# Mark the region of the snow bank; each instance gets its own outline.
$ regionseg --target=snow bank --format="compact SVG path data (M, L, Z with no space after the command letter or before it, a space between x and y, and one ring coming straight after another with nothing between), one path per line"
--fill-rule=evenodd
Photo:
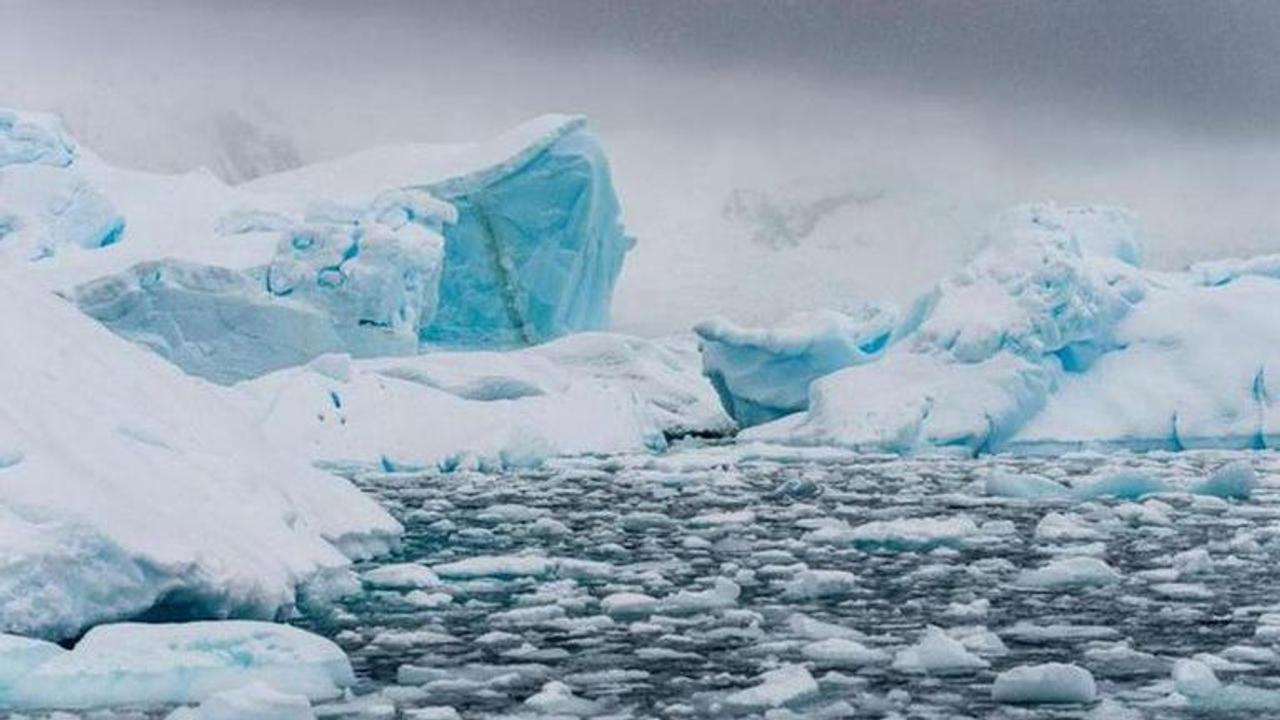
M249 418L226 391L189 376L159 358L117 338L69 304L10 276L0 276L8 300L0 313L0 445L0 571L0 630L51 638L71 637L93 624L145 615L154 619L233 616L271 618L292 604L296 585L321 569L343 566L349 557L387 550L400 528L385 512L343 480L282 457L250 423Z
M331 355L304 367L282 371L236 386L251 398L253 411L268 438L314 460L382 463L389 467L524 467L538 464L550 455L649 451L666 447L667 437L691 433L723 433L733 425L720 409L712 390L698 375L696 350L683 340L656 342L607 334L583 333L532 348L506 353L482 352L437 353L407 358L353 361Z
M891 341L897 313L875 306L866 306L857 316L828 310L794 314L771 328L743 328L722 317L701 323L694 328L701 340L704 371L716 389L727 412L743 427L759 424L807 408L808 386L813 380L845 367L867 363L879 357Z
M7 687L0 686L0 708L11 710L85 709L118 706L181 704L205 701L216 693L238 689L250 683L264 683L278 701L281 694L301 696L303 701L334 699L355 682L353 671L343 651L326 639L289 626L247 621L223 621L176 624L120 624L99 626L89 631L71 651L64 651L32 664ZM221 701L211 701L214 707L230 703L234 696L223 695ZM220 717L206 713L195 717ZM258 691L260 701L266 693Z

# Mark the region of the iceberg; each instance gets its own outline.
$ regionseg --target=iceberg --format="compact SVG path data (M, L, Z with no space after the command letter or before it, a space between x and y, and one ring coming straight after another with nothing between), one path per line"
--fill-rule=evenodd
M276 444L312 461L381 465L385 469L407 468L468 469L526 468L540 465L549 456L591 453L645 453L666 448L671 439L690 434L707 435L728 433L733 423L720 408L712 388L699 377L697 352L688 338L653 341L605 333L580 333L535 347L507 352L439 352L410 357L354 360L346 356L324 356L304 366L284 370L236 385L259 427Z
M1112 208L1062 208L1034 204L1008 211L995 222L984 251L916 303L919 321L908 323L879 357L807 381L807 408L742 432L739 439L805 445L834 445L863 451L988 453L1124 449L1271 448L1280 442L1272 407L1273 366L1279 366L1280 328L1269 309L1280 299L1280 264L1273 257L1203 263L1180 273L1142 269L1138 224L1128 213ZM778 384L794 396L794 385Z
M817 311L792 315L772 328L743 328L724 318L716 318L699 324L694 329L701 341L704 372L715 388L726 410L741 427L749 427L805 409L808 403L808 387L813 380L848 366L864 364L879 358L889 344L895 328L896 313L889 309L868 305L855 315L831 311Z
M356 681L346 654L329 640L286 625L247 621L219 621L170 624L119 623L95 627L80 639L73 650L28 657L31 662L6 685L0 685L0 710L96 709L109 707L200 703L222 694L222 700L212 702L216 707L247 685L259 683L269 686L274 696L301 696L301 701L334 699Z
M608 165L599 143L580 117L543 116L488 142L468 145L406 145L369 151L228 186L205 171L172 177L115 168L74 144L54 118L5 113L0 124L0 259L42 260L59 255L59 262L35 263L28 269L41 283L64 294L119 335L161 354L188 372L228 385L337 351L359 357L417 354L422 349L522 348L573 332L606 328L614 284L633 241L624 231Z
M394 547L401 527L348 482L281 455L252 424L251 417L229 391L183 374L178 368L108 332L69 303L8 273L0 278L8 299L0 316L0 426L0 454L7 460L0 470L0 631L50 639L74 638L94 624L127 619L169 620L224 617L275 618L294 606L296 586L317 573Z

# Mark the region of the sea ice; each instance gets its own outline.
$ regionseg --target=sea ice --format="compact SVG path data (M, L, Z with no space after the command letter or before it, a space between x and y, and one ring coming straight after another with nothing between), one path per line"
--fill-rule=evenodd
M1047 663L1038 665L1022 665L998 674L991 692L996 702L1016 704L1064 704L1091 703L1097 698L1097 688L1093 677L1088 671L1076 665L1057 663Z
M810 698L818 693L819 686L808 670L803 665L786 665L762 674L757 685L734 692L725 697L725 703L732 707L744 709L775 708L780 707Z
M1020 586L1050 590L1108 585L1121 581L1121 575L1103 561L1093 557L1068 557L1053 561L1039 569L1025 571L1018 576L1016 583Z
M306 696L279 692L271 686L258 682L254 682L241 687L212 694L196 708L181 708L169 714L165 720L314 720L315 715Z

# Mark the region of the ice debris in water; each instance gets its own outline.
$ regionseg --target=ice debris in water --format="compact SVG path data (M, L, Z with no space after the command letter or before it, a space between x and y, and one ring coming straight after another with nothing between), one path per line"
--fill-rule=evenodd
M1273 689L1254 687L1236 683L1224 685L1209 665L1194 659L1180 659L1174 664L1173 677L1175 690L1187 700L1189 706L1196 710L1215 712L1230 712L1268 710L1273 711L1280 710L1280 691Z
M569 686L559 681L552 681L545 684L540 691L526 700L525 705L537 711L545 714L563 716L588 716L598 712L598 703L575 695Z
M1047 663L1038 665L1020 665L997 675L992 690L992 697L996 702L1016 704L1083 704L1093 702L1097 696L1097 688L1093 676L1085 669L1075 665L1059 663Z
M1061 484L1040 476L1025 474L1014 475L1001 473L988 476L984 482L985 493L992 496L1025 499L1036 499L1062 497L1068 496L1070 490Z
M801 665L787 665L765 672L758 679L758 685L734 692L725 697L724 702L732 708L751 709L776 708L801 701L816 695L819 689L818 684L807 669Z
M990 663L966 649L962 643L950 637L945 631L935 626L928 626L915 644L898 651L892 665L894 669L905 672L945 675L969 673L989 667Z
M896 311L887 308L868 305L855 315L826 310L795 314L767 329L743 328L724 318L718 318L698 324L694 329L701 341L704 372L711 381L728 413L743 427L759 424L806 408L808 404L808 387L811 381L842 368L872 361L880 356L889 345L897 320Z
M241 687L216 693L207 698L197 708L180 708L169 714L165 720L314 720L315 715L306 696L280 692L271 686L260 682L253 682Z
M1024 572L1017 577L1017 584L1026 587L1046 589L1082 588L1084 587L1110 585L1120 581L1121 576L1104 561L1090 557L1069 557L1053 561L1041 568Z

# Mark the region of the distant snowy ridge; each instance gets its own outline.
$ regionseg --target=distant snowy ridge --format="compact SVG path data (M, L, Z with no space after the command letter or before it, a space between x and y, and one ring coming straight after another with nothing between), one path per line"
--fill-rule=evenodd
M1280 264L1271 257L1200 264L1178 274L1141 269L1140 226L1131 215L1113 208L1063 208L1042 204L1015 208L997 219L982 253L915 303L881 355L850 358L845 367L819 378L780 369L818 360L818 352L776 349L753 358L754 375L777 378L775 388L759 388L732 361L758 342L751 333L704 333L704 369L714 379L739 377L726 406L745 426L759 422L735 411L734 397L808 390L802 411L741 432L741 440L839 446L859 450L907 453L938 450L971 454L1006 450L1034 452L1111 448L1178 450L1199 447L1258 448L1280 445L1267 377L1279 373L1280 322L1272 310L1280 300ZM824 329L807 339L812 347L833 332Z

